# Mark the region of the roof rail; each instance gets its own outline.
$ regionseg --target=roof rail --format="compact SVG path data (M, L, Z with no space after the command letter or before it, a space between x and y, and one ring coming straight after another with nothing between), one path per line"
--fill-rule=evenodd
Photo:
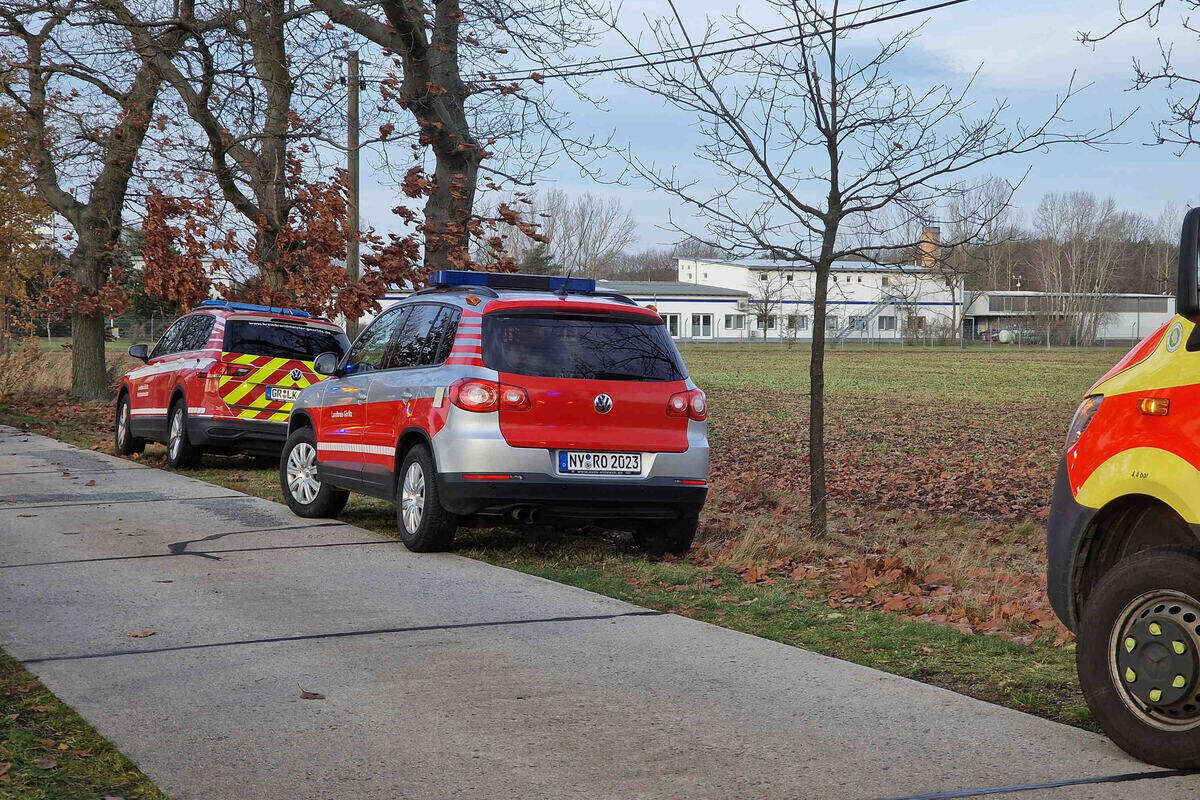
M300 310L287 308L220 300L204 300L195 310L203 308L219 308L234 311L248 311L284 315L305 318L311 318L310 313Z
M494 290L486 286L481 286L465 285L461 286L445 285L435 285L413 292L410 296L438 293L468 293L477 294L493 298L498 298L499 294Z

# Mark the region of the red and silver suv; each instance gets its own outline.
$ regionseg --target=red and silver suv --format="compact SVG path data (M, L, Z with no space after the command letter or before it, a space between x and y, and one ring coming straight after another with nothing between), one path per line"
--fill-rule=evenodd
M312 318L303 311L213 300L207 301L175 322L150 351L144 343L131 346L129 354L145 363L123 375L117 394L115 448L120 455L141 452L148 440L167 444L167 464L178 469L196 464L202 451L278 454L286 438L288 415L299 392L323 378L313 371L313 359L320 353L344 354L350 345L342 329L328 320Z
M314 363L317 372L334 376L304 391L295 402L281 464L281 484L289 506L302 517L334 516L353 490L395 501L401 538L411 550L446 549L463 518L505 518L523 521L600 521L632 531L640 545L657 552L687 552L707 490L706 396L690 380L661 316L622 296L596 291L594 280L447 271L433 275L431 286L388 308L365 330L344 358L321 354Z

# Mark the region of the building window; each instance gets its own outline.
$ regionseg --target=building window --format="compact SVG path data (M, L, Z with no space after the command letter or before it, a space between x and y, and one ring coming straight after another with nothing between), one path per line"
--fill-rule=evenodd
M786 280L791 283L794 279L794 275L793 273L789 273L786 276Z
M680 314L661 314L665 322L669 332L673 338L678 338L680 334Z
M764 272L765 273L760 273L759 278L760 282L764 282L768 281L768 274Z
M835 315L829 315L826 319L826 331L835 331L838 329L839 321L838 317Z
M858 276L857 281L859 283L863 282L862 281L862 276Z
M891 280L889 276L883 276L881 280L881 285L886 287L891 285Z
M703 279L707 279L707 273L703 273L702 276Z
M808 319L806 315L797 315L795 318L795 329L803 331L808 329Z
M850 330L862 331L866 329L865 317L856 315L849 316L849 326Z
M896 320L895 316L880 316L878 319L878 331L895 331L896 327Z
M920 332L924 331L926 327L926 318L922 316L916 316L911 318L910 319L910 324L913 330Z
M712 314L692 314L692 329L691 333L693 338L712 338Z
M775 330L777 325L777 317L773 315L767 317L767 330Z
M744 315L738 314L726 314L724 320L725 330L734 330L741 331L744 327Z

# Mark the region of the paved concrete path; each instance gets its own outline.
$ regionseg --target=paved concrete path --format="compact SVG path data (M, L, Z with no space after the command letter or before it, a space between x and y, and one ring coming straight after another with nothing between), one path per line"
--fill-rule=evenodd
M343 799L446 798L878 798L1111 776L1150 769L1121 755L1104 738L881 672L452 555L414 555L397 542L352 526L295 518L285 507L191 479L0 427L0 643L122 750L173 798ZM1200 775L1017 792L1015 798L1188 798L1200 794ZM299 687L326 695L324 700L301 700ZM138 629L157 631L151 638L128 638Z

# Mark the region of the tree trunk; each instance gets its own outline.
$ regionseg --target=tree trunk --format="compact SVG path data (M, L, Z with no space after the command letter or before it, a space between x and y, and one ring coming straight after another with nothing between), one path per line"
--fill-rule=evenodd
M109 393L105 361L105 318L103 312L88 314L77 312L72 314L72 393L75 397L92 400L106 399Z
M437 152L433 192L429 195L425 207L425 247L424 262L427 269L432 270L461 268L469 253L469 232L467 226L471 217L479 167L478 148L470 147L454 153Z
M826 476L824 438L824 392L825 380L824 367L829 265L822 260L816 270L816 283L813 307L814 311L813 332L809 371L810 380L809 429L808 451L810 467L810 521L811 535L817 538L825 538L827 530Z
M71 311L72 337L72 396L84 399L105 399L108 395L105 355L105 315L102 309L76 309ZM89 297L78 298L83 301L92 299L108 280L110 273L110 255L120 232L120 211L115 212L116 228L109 226L109 221L90 208L83 216L83 230L96 238L82 236L68 260L73 278Z

